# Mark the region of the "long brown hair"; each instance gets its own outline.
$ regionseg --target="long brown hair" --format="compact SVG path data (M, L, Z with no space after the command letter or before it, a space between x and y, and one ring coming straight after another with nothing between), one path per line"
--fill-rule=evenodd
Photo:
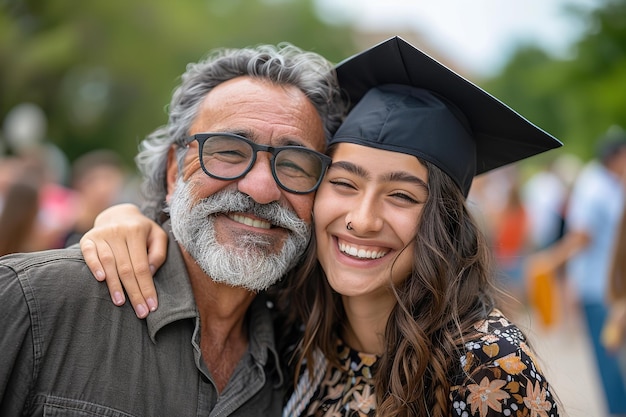
M11 253L27 251L29 241L36 219L39 207L38 198L38 191L35 186L25 181L18 181L10 185L5 195L4 205L0 215L0 256Z
M463 340L474 333L474 324L486 318L495 305L488 245L466 206L464 196L454 182L438 168L428 162L419 161L427 167L430 194L422 212L416 240L412 274L400 285L392 287L398 301L387 322L385 334L385 352L378 362L374 377L377 400L377 416L447 416L451 406L449 402L450 380L459 370L458 359L462 353ZM294 278L289 296L292 318L300 318L304 324L304 335L299 346L296 379L305 359L308 367L312 367L314 349L320 349L329 361L338 365L336 342L341 333L341 324L347 322L340 296L331 289L321 267L310 254ZM315 241L310 248L314 253Z

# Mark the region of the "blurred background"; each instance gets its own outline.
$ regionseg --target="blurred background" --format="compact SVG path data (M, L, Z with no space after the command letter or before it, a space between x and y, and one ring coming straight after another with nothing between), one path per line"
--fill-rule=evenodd
M477 83L567 144L565 150L585 158L591 156L594 140L612 124L626 124L626 27L626 3L613 0L565 0L510 2L487 0L467 2L444 0L435 2L386 0L184 0L175 3L163 0L92 1L87 4L66 0L50 2L21 0L0 0L0 121L4 121L0 144L4 153L19 152L17 148L29 146L18 141L44 141L59 148L70 161L89 150L103 147L115 149L129 165L143 136L166 121L165 106L187 63L198 60L211 48L289 41L305 49L317 51L335 63L394 34L402 36L470 80ZM28 123L43 123L31 128L36 135L25 139L25 133L12 131L7 117L25 102L39 107L43 120L36 122L27 118L41 117L24 109L21 113Z
M626 0L528 0L515 2L498 0L182 0L117 0L69 1L0 0L0 213L0 254L65 246L77 241L99 211L119 201L138 202L137 181L133 160L139 142L150 132L166 122L166 105L187 64L203 57L209 49L288 41L338 62L393 35L401 36L469 80L473 81L566 144L563 148L478 178L469 197L491 240L506 278L504 284L521 302L515 314L527 327L570 416L605 416L606 406L587 338L563 288L555 289L548 316L528 308L528 287L522 272L525 257L560 236L567 198L581 168L594 157L597 141L609 131L626 126ZM550 212L561 220L536 228L529 219Z

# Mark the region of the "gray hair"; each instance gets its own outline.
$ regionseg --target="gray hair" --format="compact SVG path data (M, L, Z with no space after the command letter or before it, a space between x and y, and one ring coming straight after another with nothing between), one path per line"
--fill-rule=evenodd
M189 64L181 79L181 83L174 91L169 108L168 124L157 129L141 142L136 160L137 165L143 176L144 212L154 219L158 219L165 207L165 198L167 193L166 174L168 151L173 144L182 142L189 134L190 127L196 117L200 104L211 90L221 83L240 76L248 76L266 79L280 85L292 85L300 89L310 100L318 112L323 122L327 142L339 126L345 113L345 105L341 99L340 90L332 64L319 54L304 51L288 42L275 45L267 45L238 49L219 49L212 51L203 61ZM185 148L181 147L177 154L179 162L184 155Z

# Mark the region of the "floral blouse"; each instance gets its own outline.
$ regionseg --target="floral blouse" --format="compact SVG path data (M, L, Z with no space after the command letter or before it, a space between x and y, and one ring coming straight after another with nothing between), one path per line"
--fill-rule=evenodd
M481 335L465 344L465 354L460 357L458 376L451 381L450 402L450 416L469 417L489 417L500 416L523 417L555 417L559 415L552 392L520 330L506 319L499 310L494 310L487 320L474 326ZM312 384L306 370L300 379L300 383L284 409L283 416L331 416L362 417L375 415L376 400L372 380L372 370L377 360L376 356L355 351L339 340L338 345L339 358L342 363L341 369L331 365L319 354L315 364L316 371Z

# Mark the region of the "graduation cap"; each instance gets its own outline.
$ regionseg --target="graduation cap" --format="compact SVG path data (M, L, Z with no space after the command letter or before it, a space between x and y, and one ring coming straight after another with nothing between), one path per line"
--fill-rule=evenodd
M336 70L340 85L353 108L328 144L347 142L413 155L435 164L452 178L467 197L474 176L563 145L558 140L533 124L493 96L438 62L399 37L394 37L337 64Z

